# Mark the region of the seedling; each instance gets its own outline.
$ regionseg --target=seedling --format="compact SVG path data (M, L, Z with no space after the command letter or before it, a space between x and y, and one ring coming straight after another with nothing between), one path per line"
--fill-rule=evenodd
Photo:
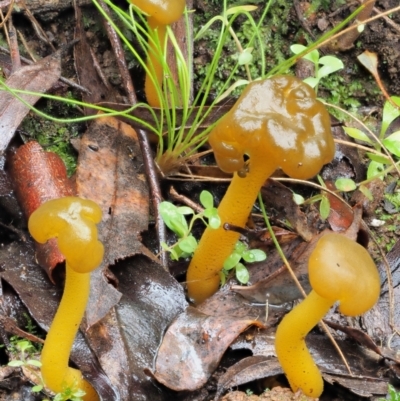
M170 252L172 260L177 260L181 258L191 257L198 245L197 241L191 233L195 221L199 219L207 226L216 229L220 226L221 222L219 217L217 208L215 208L213 198L210 192L203 190L200 195L200 202L205 208L203 212L196 214L192 208L185 206L178 207L170 202L165 201L160 204L159 212L166 226L177 235L179 240L169 247L166 243L162 243L163 250ZM243 259L245 262L250 263L265 260L266 256L265 251L254 249L250 251L245 243L238 242L233 252L225 262L224 269L221 274L221 282L223 285L230 270L235 269L236 277L239 282L243 284L247 283L249 279L249 274L247 268L239 261ZM185 216L193 215L188 225L188 223Z
M229 273L232 269L235 269L235 275L238 281L242 284L247 284L249 280L249 273L246 267L239 261L243 260L248 263L252 263L262 261L266 259L267 257L266 253L262 250L256 249L249 250L247 245L245 243L238 241L233 252L227 259L224 264L223 269L220 274L222 286L226 282L226 278Z
M214 206L213 198L210 192L206 191L202 191L200 195L200 202L205 208L203 212L196 214L192 208L185 206L178 207L170 202L165 201L160 204L159 210L160 214L168 228L178 236L179 240L171 246L169 246L165 243L161 244L163 249L171 253L171 258L174 260L191 256L197 247L197 241L191 233L195 221L199 219L202 220L205 225L215 229L220 226L220 219L217 210ZM188 216L192 215L189 225L185 217ZM208 220L208 224L205 219L206 217Z
M318 92L318 88L319 82L322 78L331 74L339 70L344 68L343 62L339 58L330 55L326 56L320 57L318 50L314 49L303 57L305 59L311 61L314 65L315 72L315 76L304 79L304 82L313 88ZM290 48L293 53L297 55L308 49L304 46L299 44L293 44Z
M375 152L367 152L366 155L371 161L368 167L367 174L367 180L370 180L376 177L383 179L391 169L388 165L392 164L394 159L397 164L400 157L400 131L397 131L387 136L386 135L389 126L396 118L400 116L400 109L394 106L390 101L386 101L383 108L381 128L378 138L375 135L375 142L373 133L367 134L358 128L348 127L344 127L344 130L348 136L357 140L363 142L372 147L375 148ZM392 102L400 107L400 97L394 96L390 98ZM364 188L361 184L360 189L364 192Z

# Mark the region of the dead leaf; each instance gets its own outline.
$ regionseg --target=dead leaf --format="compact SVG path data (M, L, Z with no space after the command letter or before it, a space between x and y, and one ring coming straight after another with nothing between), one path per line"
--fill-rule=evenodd
M227 316L209 316L190 306L171 325L165 335L157 356L154 377L164 385L176 391L188 390L193 391L203 386L217 367L224 352L234 339L251 325L263 327L257 320L243 319L237 319Z
M218 400L223 393L227 390L258 379L274 376L282 373L282 369L277 359L261 355L257 355L242 359L237 363L227 369L225 373L219 378L217 386L217 391L215 396L215 400Z
M5 85L11 88L34 92L38 92L38 95L19 94L17 95L30 105L34 105L40 98L40 93L45 93L57 82L61 75L61 69L60 60L61 50L31 65L22 67L14 73L6 80ZM16 130L25 116L31 109L9 92L4 91L4 83L1 89L3 90L0 94L0 117L1 121L0 128L0 153L5 151Z
M74 45L74 56L75 66L79 82L82 86L88 89L89 93L82 92L82 101L90 104L94 104L103 101L115 101L114 91L110 85L107 87L101 79L98 73L95 69L90 46L87 39L86 32L83 26L83 20L81 8L74 0L75 18L76 23L74 35L75 39L79 39L79 42ZM87 106L84 110L86 115L92 115L97 113L97 111Z
M156 401L168 401L168 397L161 393L154 383L144 372L144 368L152 368L159 345L167 328L175 317L185 309L187 305L182 287L157 263L144 256L139 255L119 263L113 269L120 284L118 289L123 295L120 302L98 323L89 330L88 335L90 344L98 356L102 366L114 384L119 388L122 400L127 401L149 400Z
M91 199L99 204L103 212L103 218L99 228L99 235L105 247L105 257L101 266L92 275L91 292L87 316L89 326L100 320L119 300L121 295L104 277L103 270L117 261L136 254L142 253L154 258L153 254L142 245L140 233L148 228L149 204L148 187L144 173L142 157L136 133L130 126L111 117L103 117L95 120L81 140L76 179L77 192L80 197Z

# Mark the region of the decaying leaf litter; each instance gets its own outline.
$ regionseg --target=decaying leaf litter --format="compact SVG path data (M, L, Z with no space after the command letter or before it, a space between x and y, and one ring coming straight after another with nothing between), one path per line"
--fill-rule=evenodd
M108 258L93 281L91 302L85 326L76 343L72 359L92 380L103 399L212 399L217 389L218 395L231 388L256 380L276 377L281 371L277 365L273 347L274 328L285 310L270 307L266 317L265 292L269 292L271 304L298 298L297 290L285 275L281 261L265 233L249 232L250 241L267 250L268 260L250 268L252 287L235 288L233 293L227 286L199 308L188 307L182 288L177 281L160 267L154 255L141 241L141 233L147 229L149 204L147 176L137 136L131 128L115 119L99 119L90 125L80 141L75 193L96 200L102 207L106 218L103 222L102 235L108 249ZM324 334L316 332L309 340L310 346L322 370L330 391L346 388L344 399L372 398L386 394L388 381L396 378L398 336L392 336L393 328L398 326L396 308L390 317L390 284L395 300L399 247L397 242L387 257L391 269L393 283L388 282L384 262L380 267L383 285L381 298L377 306L354 326L363 329L374 339L383 339L381 348L372 345L368 337L360 341L360 332L347 333L347 339L341 339L337 331L340 345L353 372L358 378L351 377ZM1 260L3 316L14 318L24 329L23 313L27 310L41 328L47 330L63 287L51 284L48 275L36 265L31 241L24 229L24 220L16 206L11 187L17 180L11 173L21 157L23 168L38 170L36 162L30 167L33 156L19 157L23 149L12 144L7 162L7 174L3 172L3 202L8 206L5 223L16 222L5 232ZM292 202L290 196L281 194L288 189L274 180L265 188L263 194L276 224L287 219L295 229L288 232L276 229L285 253L294 266L301 282L307 283L305 263L314 239L325 226L319 219L318 211L312 207L305 212ZM332 181L344 171L356 181L362 179L364 166L358 155L344 147L333 163L321 173L326 181ZM331 229L348 228L353 220L351 210L331 201L333 212L329 219ZM59 61L52 64L36 64L30 84L40 80L35 90L43 89L43 74L50 87L49 75L58 79L60 67ZM370 219L374 208L382 202L382 186L371 182L371 189L375 194L373 202L362 199L364 209ZM201 361L188 371L186 364L173 364L175 371L171 371L169 355L176 355L181 361L189 354ZM335 329L348 325L339 315L332 313L326 320L338 323ZM13 100L7 99L2 110L6 117L15 112ZM5 384L5 394L27 390L25 386ZM100 93L109 93L98 80L94 85L89 83L82 84ZM383 38L373 25L366 35L369 41ZM10 133L17 129L20 121L14 121L14 125L8 127L3 152L11 138ZM62 269L58 268L49 276L58 284L62 281ZM155 385L151 376L156 378L179 393ZM49 198L51 183L37 186ZM199 191L200 185L190 184L189 190L182 187L182 193ZM257 328L248 330L232 343L235 337L252 322ZM364 223L360 221L354 229L363 238ZM60 180L68 180L62 171L56 174L58 192ZM396 79L388 80L388 90L396 88ZM214 350L212 340L215 336L222 341ZM36 148L35 153L47 160L46 154ZM41 169L36 172L40 182L45 172ZM104 100L111 101L120 100L117 94ZM86 60L76 54L76 64ZM218 366L217 374L204 385ZM393 41L392 28L385 28ZM250 358L245 366L243 356ZM200 12L204 5L196 4ZM17 371L8 374L19 376Z

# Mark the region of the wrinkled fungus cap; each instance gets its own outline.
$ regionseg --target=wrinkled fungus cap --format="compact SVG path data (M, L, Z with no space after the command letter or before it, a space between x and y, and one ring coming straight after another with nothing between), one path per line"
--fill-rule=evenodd
M184 10L185 4L186 4L185 0L132 0L131 2L137 6L138 8L149 16L153 17L157 22L164 25L168 25L178 20L181 16Z
M380 292L380 279L376 266L367 250L357 243L351 240L343 235L335 233L331 233L323 236L318 242L309 259L309 278L311 286L318 295L324 298L340 302L339 308L342 313L349 316L355 316L364 313L368 310L377 302Z
M335 149L331 131L330 117L324 105L317 100L314 90L297 78L290 76L276 76L266 80L253 82L248 85L234 106L220 121L210 134L209 141L213 149L218 164L222 171L233 173L242 170L244 166L243 155L265 159L265 163L281 168L287 175L294 178L307 179L317 174L323 165L331 161L334 155Z
M102 212L99 206L95 202L75 197L65 197L63 198L50 200L37 209L30 217L29 222L29 230L37 242L44 243L52 238L57 237L58 246L61 252L65 257L70 267L77 272L87 273L98 267L103 258L104 250L103 244L98 240L97 229L97 225L101 220Z

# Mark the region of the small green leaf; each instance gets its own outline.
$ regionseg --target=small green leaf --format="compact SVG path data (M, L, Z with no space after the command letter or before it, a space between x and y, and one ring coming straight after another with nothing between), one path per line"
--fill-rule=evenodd
M323 65L318 71L317 77L320 78L324 77L337 71L344 68L344 65L342 61L336 57L332 56L325 56L321 58L320 57L319 63Z
M352 179L346 178L338 178L335 183L336 188L341 191L346 192L352 191L356 189L356 184Z
M302 81L311 87L311 88L315 88L318 84L319 82L319 78L313 77L309 77L305 79Z
M223 265L223 268L226 270L230 270L236 266L240 260L241 259L241 255L235 252L233 252L225 261Z
M305 201L304 197L298 194L294 193L293 194L293 198L294 202L298 205L302 205Z
M202 205L203 205L205 209L209 209L213 208L214 202L212 194L208 191L204 190L200 193L200 201Z
M179 213L183 215L187 215L194 214L194 212L192 208L185 206L180 206L182 207L177 207L178 214Z
M220 227L221 223L220 217L219 217L217 209L215 209L215 213L211 214L208 218L208 222L210 227L213 229L217 229Z
M247 269L242 263L238 263L236 267L236 277L238 281L242 284L247 284L249 280L249 273Z
M325 182L324 182L322 177L318 174L317 177L317 179L320 184L323 188L326 188L326 186Z
M387 156L379 155L374 153L368 152L366 152L367 157L371 160L377 162L381 164L390 164L390 162Z
M362 131L356 128L348 127L343 127L344 130L347 135L357 140L363 141L368 143L372 144L372 142L368 136Z
M37 367L41 367L42 366L41 362L37 360L29 359L28 361L27 359L27 364L33 366Z
M360 185L359 190L365 195L367 199L371 201L373 200L373 196L371 191L365 186L364 185Z
M378 176L382 181L384 177L381 175L380 175L384 170L386 165L373 161L372 160L368 167L367 172L367 179L369 179Z
M13 367L19 367L25 365L25 362L20 360L13 360L8 363L8 366Z
M188 236L188 237L179 241L179 245L180 249L189 254L193 253L197 247L197 242L195 238L191 235Z
M219 272L220 282L221 286L225 285L226 281L226 279L228 272L224 270L222 270Z
M317 64L319 60L319 54L317 49L313 50L309 53L302 57L303 58L312 62L315 64ZM295 44L290 47L291 51L295 54L299 54L306 50L308 48L304 46L299 44Z
M245 252L242 254L242 258L247 262L250 263L259 262L265 260L267 257L266 253L264 251L257 249L252 249L254 250L249 250Z
M32 392L37 393L41 392L43 389L43 385L36 385L32 387L31 390Z
M238 6L235 6L228 9L227 9L226 13L227 17L229 15L246 12L246 11L249 12L256 10L257 10L258 7L253 5L242 5Z
M252 63L253 57L251 53L253 49L254 48L248 48L239 54L238 60L238 64L240 65L244 65Z
M180 237L185 237L188 232L188 225L184 216L181 214L176 206L169 202L161 202L159 206L159 212L161 216L167 227Z
M391 153L397 156L398 157L400 157L400 131L396 131L390 135L382 141L385 146L389 151Z
M235 244L235 252L241 255L246 251L247 251L248 247L246 243L239 241Z
M384 105L382 116L382 123L381 128L380 137L383 138L386 131L389 126L393 120L400 116L400 112L399 108L395 108L389 101L386 101ZM392 96L391 98L392 100L395 104L400 106L400 97Z
M320 215L322 220L326 220L329 216L330 212L330 204L329 199L325 196L323 196L320 203L320 209L319 207Z

